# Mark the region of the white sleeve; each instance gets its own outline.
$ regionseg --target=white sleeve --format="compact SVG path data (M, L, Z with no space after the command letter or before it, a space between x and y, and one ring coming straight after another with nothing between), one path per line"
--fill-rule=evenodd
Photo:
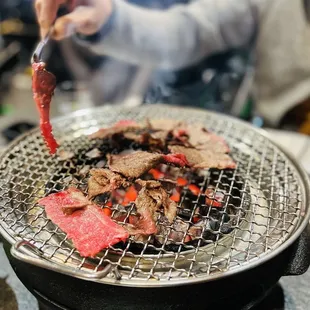
M113 0L114 9L110 20L104 27L103 35L98 42L89 44L94 52L111 56L130 63L166 69L177 69L191 65L197 62L208 55L234 47L239 47L249 42L256 28L258 21L258 5L265 1L263 0L197 0L188 5L176 5L169 9L164 11L142 8L128 3L122 0Z

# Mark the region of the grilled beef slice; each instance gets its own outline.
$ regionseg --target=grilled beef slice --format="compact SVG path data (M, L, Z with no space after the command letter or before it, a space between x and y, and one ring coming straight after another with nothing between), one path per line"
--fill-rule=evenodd
M90 135L91 140L92 139L107 139L112 137L116 135L123 134L123 133L138 130L140 127L140 125L133 121L121 121L111 126L113 127L103 128L99 129L98 131Z
M91 177L89 178L88 183L88 198L92 198L98 195L106 193L116 189L120 187L127 187L131 184L123 178L120 174L116 173L113 172L108 169L100 168L96 168L98 169L92 169L90 172Z
M163 158L161 154L154 154L142 151L138 151L127 155L108 155L108 160L109 168L113 171L121 174L126 177L133 178L137 178L162 162Z
M178 131L182 130L183 133L182 138L183 144L186 146L195 148L201 150L211 150L215 152L227 153L230 151L227 144L223 138L214 134L210 132L205 128L201 125L197 124L189 124L180 126Z
M165 215L167 219L170 223L174 220L177 211L177 207L176 203L170 200L168 194L162 186L160 182L156 181L151 181L137 180L136 182L142 187L137 198L135 202L136 208L138 214L138 218L134 226L130 225L127 229L131 235L149 235L157 233L156 220L157 220L156 211L163 209Z
M157 209L163 208L164 213L170 223L173 221L176 215L177 209L177 205L174 201L170 200L169 196L165 189L163 187L161 183L157 181L150 181L138 180L135 182L142 186L142 188L146 190L147 194L153 199L156 201L157 205Z
M235 162L233 161L231 157L223 152L216 152L212 150L198 150L194 148L188 148L188 147L173 145L175 146L169 146L169 150L174 154L180 153L184 154L190 165L194 168L198 168L207 169L211 168L224 169L231 168L229 169L234 169L236 166Z
M146 146L147 146L149 150L154 151L163 151L166 145L166 140L169 134L169 132L161 131L157 131L153 132L146 128L142 130L127 132L123 133L124 138L128 140L132 141L139 145Z
M152 120L149 120L147 121L148 125L149 128L157 130L172 131L176 128L181 126L182 122L178 120L168 119L156 119Z

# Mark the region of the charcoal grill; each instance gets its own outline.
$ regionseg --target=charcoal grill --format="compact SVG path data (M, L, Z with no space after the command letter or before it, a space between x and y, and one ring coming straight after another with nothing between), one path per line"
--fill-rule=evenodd
M0 231L5 240L8 255L20 278L38 297L40 288L32 289L31 279L34 271L25 277L25 267L58 277L61 273L65 278L87 280L99 284L109 290L114 286L133 288L173 288L195 284L199 287L209 282L217 282L226 278L228 283L232 277L249 272L271 262L282 253L286 253L286 259L280 275L274 277L275 281L284 274L300 274L308 268L309 262L308 252L302 251L310 245L300 240L300 236L304 236L309 219L309 180L297 163L262 131L253 128L247 124L223 115L192 109L182 109L158 105L132 108L106 107L81 111L69 117L60 118L53 123L55 136L62 145L61 149L76 153L75 159L62 160L49 155L37 128L12 143L0 158ZM123 247L111 247L101 252L94 259L82 258L62 231L47 219L43 208L37 204L37 200L48 193L62 189L74 180L81 187L86 180L74 178L85 165L94 165L84 154L99 143L86 137L102 127L109 126L124 118L142 121L146 118L160 119L160 118L184 120L190 124L201 123L218 135L223 136L230 146L232 156L238 165L234 171L206 171L202 173L202 180L197 184L201 190L196 201L191 201L194 206L198 205L204 189L208 186L212 174L216 173L215 192L224 186L227 198L222 213L227 213L229 208L235 208L235 221L230 233L223 234L221 229L225 223L221 219L217 228L212 230L213 238L208 244L204 243L202 234L194 245L184 244L184 239L175 245L175 250L170 250L165 247L169 237L163 235L164 244L157 248L149 240L140 241L140 252L131 251L135 240L131 240ZM187 198L188 192L185 188L180 204ZM113 212L118 211L118 205L112 205ZM135 209L127 208L127 217ZM203 218L209 219L208 211ZM175 302L171 293L171 303ZM210 207L209 213L215 208ZM241 182L242 186L236 186Z

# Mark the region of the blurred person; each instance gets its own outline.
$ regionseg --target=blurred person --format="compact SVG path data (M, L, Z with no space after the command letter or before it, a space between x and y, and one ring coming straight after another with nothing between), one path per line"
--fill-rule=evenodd
M295 1L285 0L197 0L188 4L176 5L164 11L142 8L122 0L100 0L78 1L50 0L36 0L36 10L42 37L46 34L56 18L53 30L53 36L57 41L69 36L75 36L77 41L98 54L107 55L135 65L142 65L168 70L175 70L191 66L208 56L233 48L241 47L249 44L257 34L258 38L256 47L257 63L257 73L255 81L255 87L258 103L257 108L269 122L275 124L279 118L297 102L303 100L310 94L309 75L310 71L307 65L306 44L309 33L309 27L306 17L308 13L308 0L299 0ZM58 6L68 4L72 11L68 14L56 19Z
M304 129L310 127L310 43L310 28L309 24L310 16L310 1L306 0L281 0L279 1L270 1L265 17L260 24L256 46L256 68L254 88L256 96L256 101L257 111L265 118L269 125L276 127L283 127L292 130L296 130L310 135L310 130Z

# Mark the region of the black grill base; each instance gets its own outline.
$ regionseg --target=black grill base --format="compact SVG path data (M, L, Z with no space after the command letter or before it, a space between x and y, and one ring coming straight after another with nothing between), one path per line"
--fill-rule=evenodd
M5 242L4 247L12 267L21 281L26 287L40 302L42 310L97 310L101 309L108 310L159 310L164 309L174 310L203 309L258 310L281 310L281 302L273 297L274 291L279 295L278 281L287 271L288 265L292 258L294 244L279 255L267 262L247 271L214 281L198 284L194 284L176 287L150 288L124 287L102 284L82 280L31 265L18 260L10 255L10 245ZM278 308L272 307L274 304ZM268 295L269 291L273 293Z
M219 304L216 309L224 309L247 310L280 310L284 309L284 293L282 288L280 284L276 284L271 290L264 293L257 298L256 294L261 292L254 293L248 298L242 302L242 298L237 298L234 300L239 300L239 304L232 305L231 303L223 304ZM36 293L39 305L39 310L74 310L57 304L51 300L46 297ZM116 308L119 306L115 305L110 307L113 309L126 309L124 308ZM175 308L169 308L172 309L183 309L182 304ZM253 298L254 300L248 301L249 298ZM188 309L187 306L184 309ZM204 309L210 309L208 307Z

